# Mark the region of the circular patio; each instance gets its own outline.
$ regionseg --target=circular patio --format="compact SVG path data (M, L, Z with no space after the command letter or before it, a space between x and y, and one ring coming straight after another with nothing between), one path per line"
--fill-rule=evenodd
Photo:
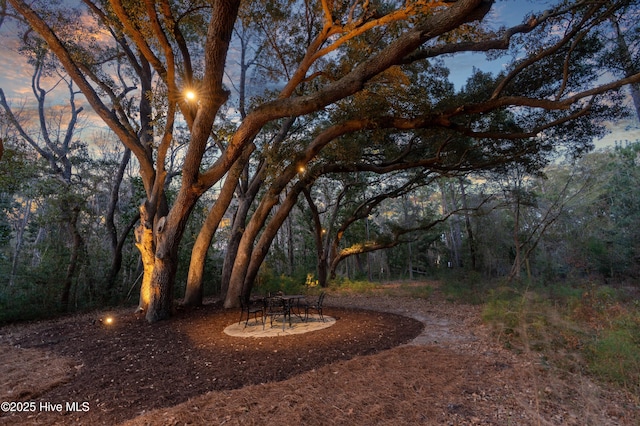
M230 336L237 337L252 337L256 338L269 337L278 337L290 335L301 334L323 329L333 326L336 322L335 318L324 315L324 322L318 314L309 314L307 319L304 321L296 315L292 315L290 326L289 320L284 321L284 328L282 318L275 318L272 325L270 320L265 320L264 325L259 317L257 320L252 318L245 327L245 321L237 322L228 326L224 329L224 333Z

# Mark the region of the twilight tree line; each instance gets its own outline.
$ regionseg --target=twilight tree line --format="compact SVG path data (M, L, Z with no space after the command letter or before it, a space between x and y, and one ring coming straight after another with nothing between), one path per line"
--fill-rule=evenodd
M96 232L109 234L111 264L100 281L111 291L122 271L123 253L131 227L141 263L139 306L150 323L170 316L176 293L176 277L185 277L184 304L200 304L211 246L222 249L215 269L221 278L219 290L228 308L251 292L266 261L284 247L282 262L292 271L300 246L315 258L317 276L323 286L339 265L401 246L410 250L409 261L423 254L455 266L489 264L492 258L513 260L507 273L516 277L527 265L543 234L565 214L576 189L569 185L530 219L540 223L526 226L525 208L537 206L535 197L527 195L529 180L560 152L573 159L592 149L592 139L605 133L604 122L624 117L622 87L640 84L633 36L622 36L638 6L634 1L561 2L540 14L523 16L522 24L496 29L487 18L495 2L487 0L429 1L299 1L247 2L217 0L184 2L157 1L83 0L72 11L67 4L8 0L2 13L23 31L23 51L34 67L33 92L39 101L47 94L37 78L57 79L69 88L69 109L56 120L40 106L31 134L25 121L2 93L4 131L32 147L51 175L57 174L73 197L64 199L62 187L50 191L60 197L60 215L71 248L62 302L69 305L72 282L82 255L87 263L97 254L78 229L79 219ZM73 144L79 94L109 129L117 156L94 163L84 143ZM501 204L511 207L512 254L483 253L473 224L480 210L489 215L502 210ZM461 91L452 86L443 58L462 52L483 52L508 64L498 75L475 70ZM509 177L501 200L491 197L503 177ZM428 254L444 237L448 254ZM397 262L380 258L378 262L389 275ZM487 181L487 192L474 190L477 178ZM180 258L190 257L188 271L182 274ZM21 241L9 231L6 241ZM600 78L607 68L615 77ZM14 193L25 190L12 181ZM42 169L24 171L37 177ZM306 226L307 235L294 234ZM409 275L419 270L408 264Z

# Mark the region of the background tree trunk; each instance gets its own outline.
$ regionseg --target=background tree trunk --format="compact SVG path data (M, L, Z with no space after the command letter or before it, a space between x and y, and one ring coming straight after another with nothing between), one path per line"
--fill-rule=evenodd
M64 311L68 311L70 299L71 289L78 263L80 254L84 245L83 239L77 228L77 223L80 210L79 206L73 206L71 212L69 212L70 216L67 226L71 237L72 245L70 258L63 286L61 298L61 306Z
M122 258L123 240L130 231L132 226L128 227L123 233L121 238L118 237L117 228L115 224L115 214L119 198L120 189L126 168L129 163L131 155L131 150L125 147L124 153L117 171L112 185L109 203L106 216L106 225L111 241L112 259L112 263L107 276L105 297L108 297L114 286L118 274L122 265Z

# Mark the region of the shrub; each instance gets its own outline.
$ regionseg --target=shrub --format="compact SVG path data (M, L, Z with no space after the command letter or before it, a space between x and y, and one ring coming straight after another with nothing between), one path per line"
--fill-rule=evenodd
M602 331L587 348L587 356L590 371L602 378L615 383L634 392L640 391L640 313L636 312L632 314L625 314L613 321L612 328Z
M377 286L375 283L364 280L350 280L345 278L341 278L331 282L330 287L334 291L346 293L369 293L373 291Z

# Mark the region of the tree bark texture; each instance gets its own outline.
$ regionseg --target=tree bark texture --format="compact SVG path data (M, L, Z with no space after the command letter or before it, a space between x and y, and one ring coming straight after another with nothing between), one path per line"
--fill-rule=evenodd
M251 148L247 150L247 153L234 166L226 178L224 183L220 191L218 198L211 208L209 213L196 239L192 252L183 304L186 306L197 306L202 304L203 294L203 279L206 256L209 248L222 219L230 204L238 183L238 179L244 168L249 155L256 146L252 144Z
M273 216L266 225L249 257L249 262L241 291L242 296L249 295L257 277L261 266L268 253L270 247L279 230L289 215L295 204L301 191L303 190L305 183L299 181L288 193L286 197L282 202Z

